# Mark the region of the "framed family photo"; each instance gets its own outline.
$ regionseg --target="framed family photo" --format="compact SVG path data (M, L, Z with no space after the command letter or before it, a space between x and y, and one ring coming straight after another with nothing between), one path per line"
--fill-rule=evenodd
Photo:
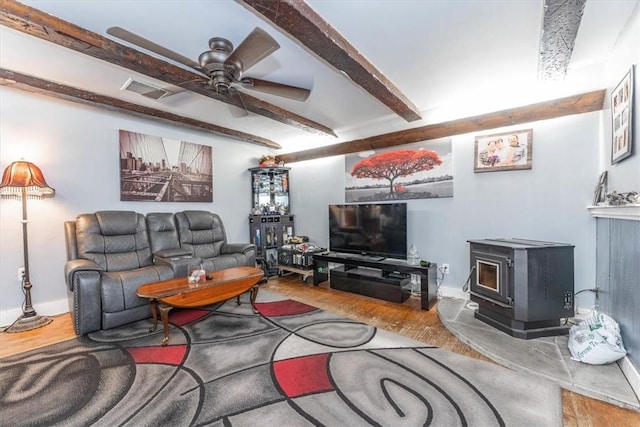
M528 169L532 169L532 141L533 129L526 129L502 133L482 136L476 136L475 140L474 161L474 172L489 172Z
M633 133L632 124L634 96L633 80L634 74L634 64L611 93L612 125L612 139L611 164L614 164L628 157L632 154L633 140Z

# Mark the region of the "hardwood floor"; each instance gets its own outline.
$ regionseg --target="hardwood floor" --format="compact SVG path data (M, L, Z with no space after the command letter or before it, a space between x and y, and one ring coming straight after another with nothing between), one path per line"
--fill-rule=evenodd
M435 309L426 312L419 309L419 299L412 297L403 304L393 303L331 289L325 283L317 287L301 282L295 273L280 278L274 277L260 288L276 292L289 298L391 331L461 354L486 361L490 360L460 341L440 323ZM640 426L640 413L563 390L562 394L564 427L593 427L606 426L617 427ZM20 333L0 333L0 358L63 341L75 338L69 313L54 317L53 323L39 329Z

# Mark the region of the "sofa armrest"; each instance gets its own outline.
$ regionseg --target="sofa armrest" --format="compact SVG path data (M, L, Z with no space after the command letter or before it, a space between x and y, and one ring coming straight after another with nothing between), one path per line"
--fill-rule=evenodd
M221 246L221 253L224 254L240 253L247 254L251 252L255 253L256 249L256 245L251 243L229 243Z
M76 334L82 335L102 329L102 315L101 276L98 271L80 270L72 274L73 282L73 291L68 293L70 297L70 310Z
M185 256L179 257L167 258L159 256L154 256L154 265L165 265L170 267L173 272L173 277L184 277L188 276L188 267L191 265L199 265L202 263L202 259L198 257Z
M173 248L169 249L166 249L155 252L153 256L169 259L175 259L187 257L191 257L192 255L191 251L187 249L179 248Z
M74 275L78 272L97 272L98 279L103 270L99 265L89 260L83 259L74 259L66 262L64 267L65 279L68 285L69 291L74 292Z

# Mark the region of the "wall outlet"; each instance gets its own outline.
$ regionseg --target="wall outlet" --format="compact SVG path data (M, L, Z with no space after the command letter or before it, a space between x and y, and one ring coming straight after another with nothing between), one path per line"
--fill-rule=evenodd
M25 277L25 269L24 267L20 267L19 269L18 267L18 271L17 280L22 282Z
M442 271L444 275L445 273L445 275L450 273L449 268L449 264L442 264Z

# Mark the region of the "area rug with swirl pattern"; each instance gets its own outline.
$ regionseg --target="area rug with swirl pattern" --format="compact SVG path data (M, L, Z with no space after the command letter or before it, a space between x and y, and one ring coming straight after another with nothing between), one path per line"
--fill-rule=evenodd
M469 358L282 297L272 292L261 291L256 306L261 314L253 314L246 294L238 306L235 300L202 309L173 309L170 314L171 327L169 345L161 348L162 328L149 334L150 319L94 334L0 360L0 425L121 426L297 426L314 425L337 426L562 426L561 390L557 385L532 375L517 373L493 364Z

